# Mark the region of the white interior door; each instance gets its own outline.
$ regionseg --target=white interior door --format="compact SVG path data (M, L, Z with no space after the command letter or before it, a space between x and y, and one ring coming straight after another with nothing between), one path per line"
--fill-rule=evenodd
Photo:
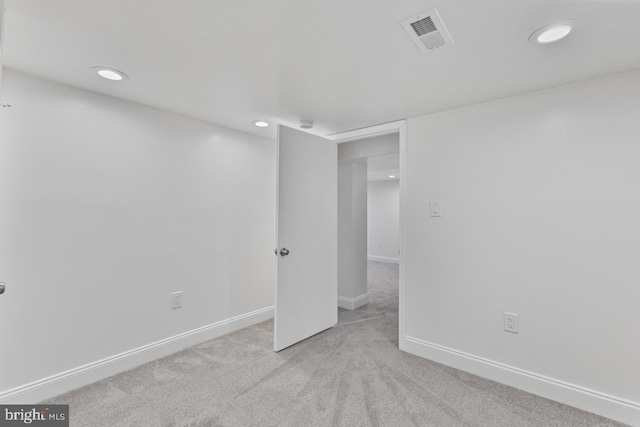
M332 141L280 125L278 129L277 252L277 279L275 305L274 350L281 350L337 324L337 145Z

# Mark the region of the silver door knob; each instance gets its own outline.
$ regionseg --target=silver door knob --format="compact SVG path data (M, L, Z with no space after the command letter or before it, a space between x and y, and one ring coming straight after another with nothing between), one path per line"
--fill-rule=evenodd
M280 254L281 256L285 256L289 255L289 251L288 249L283 247L282 249L281 247Z
M5 283L1 282L0 283L0 295L4 293L6 289L6 287Z

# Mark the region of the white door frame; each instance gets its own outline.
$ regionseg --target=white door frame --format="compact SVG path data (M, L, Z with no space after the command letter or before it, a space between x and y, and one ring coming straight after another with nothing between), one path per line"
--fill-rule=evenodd
M400 249L399 264L399 345L402 350L405 333L405 303L406 253L405 249L406 239L405 219L406 169L406 121L402 120L330 135L327 138L339 144L383 135L398 133L399 137L399 152L400 166L399 179L400 213L400 228L399 245Z

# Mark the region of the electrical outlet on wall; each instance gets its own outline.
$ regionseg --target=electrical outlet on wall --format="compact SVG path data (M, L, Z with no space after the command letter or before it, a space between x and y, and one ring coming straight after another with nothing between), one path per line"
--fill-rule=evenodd
M519 333L519 326L518 315L513 313L504 312L504 330L508 332L517 333Z
M172 308L175 309L182 307L183 301L183 294L182 290L177 292L173 292L172 295Z

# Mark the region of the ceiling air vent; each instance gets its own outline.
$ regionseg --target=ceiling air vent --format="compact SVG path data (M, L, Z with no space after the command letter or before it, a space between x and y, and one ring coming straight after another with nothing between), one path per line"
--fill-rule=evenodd
M437 10L433 9L411 17L401 23L404 28L417 46L424 52L431 52L438 48L445 46L452 45L454 42Z

